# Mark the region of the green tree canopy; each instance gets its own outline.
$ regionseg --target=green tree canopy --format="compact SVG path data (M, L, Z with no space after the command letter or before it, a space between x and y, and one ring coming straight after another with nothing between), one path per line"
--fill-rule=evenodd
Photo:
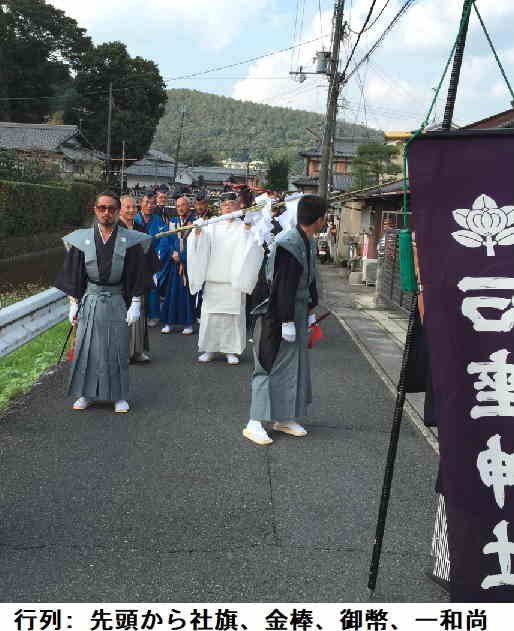
M359 145L356 156L351 163L351 171L354 181L354 189L360 189L381 184L384 180L384 176L391 175L396 175L402 172L399 165L393 161L398 154L398 148L375 141Z
M157 125L163 113L167 97L164 82L155 63L140 57L133 58L128 54L125 44L121 42L108 42L95 47L82 56L73 87L75 94L73 100L69 103L64 115L65 123L77 123L79 116L83 116L82 130L87 140L98 148L105 151L106 145L109 93L109 85L112 81L113 92L112 116L111 153L113 157L121 157L122 141L126 141L126 154L128 158L141 158L149 148Z
M43 0L0 0L0 119L21 122L40 122L56 108L56 102L49 98L63 93L72 81L71 70L76 68L83 54L92 47L91 39L86 34L85 29L79 27L76 21ZM29 98L32 100L7 100L7 99Z
M291 160L286 154L270 156L267 161L267 188L270 190L283 192L288 190L289 186L289 172Z

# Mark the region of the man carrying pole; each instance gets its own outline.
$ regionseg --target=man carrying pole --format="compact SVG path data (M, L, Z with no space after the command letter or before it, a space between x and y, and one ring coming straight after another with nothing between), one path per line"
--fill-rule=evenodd
M191 294L195 294L203 288L203 301L199 333L199 362L204 363L212 361L215 353L223 353L229 365L238 365L240 355L246 347L246 333L245 308L246 294L250 294L255 286L263 256L263 249L250 233L251 226L243 223L238 217L225 220L195 229L188 240L187 265ZM221 207L222 214L226 215L240 210L240 205L236 194L232 192L222 194Z

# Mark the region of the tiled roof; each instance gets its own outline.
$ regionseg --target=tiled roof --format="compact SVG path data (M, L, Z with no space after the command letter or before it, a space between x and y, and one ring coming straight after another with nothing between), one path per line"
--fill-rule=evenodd
M78 148L62 147L61 150L62 154L67 158L73 161L101 162L107 159L107 156L101 152L90 150L86 148Z
M401 179L367 188L356 191L348 195L348 198L355 199L367 199L373 197L401 195L403 194L403 179Z
M201 176L208 181L221 183L227 180L231 175L235 177L246 177L246 169L235 169L220 167L195 167L190 170L196 180L200 176ZM249 172L249 176L253 176L257 174L250 170Z
M170 162L174 164L174 159L167 154L158 150L154 149L149 149L145 157L147 157L165 162Z
M333 174L333 178L334 190L343 191L347 191L352 187L353 183L353 178L351 175L341 174ZM293 183L296 186L308 186L317 187L319 184L319 176L304 176L294 180Z
M133 176L152 176L173 178L175 162L169 155L157 150L150 149L143 158L133 163L126 171L127 174ZM187 169L187 165L179 163L179 170Z
M4 122L0 122L0 148L5 149L56 151L63 143L77 135L79 132L77 125L63 125L31 124Z
M336 139L334 146L334 157L354 157L357 153L357 149L359 145L373 140L369 138L353 138L344 139ZM300 153L301 156L306 157L321 157L321 143L316 146Z
M174 171L174 164L165 165L161 165L157 162L153 162L146 160L141 160L127 168L126 171L127 175L134 176L150 176L167 177L172 178Z
M463 129L480 129L512 127L514 122L514 109L510 109L475 122L463 127Z

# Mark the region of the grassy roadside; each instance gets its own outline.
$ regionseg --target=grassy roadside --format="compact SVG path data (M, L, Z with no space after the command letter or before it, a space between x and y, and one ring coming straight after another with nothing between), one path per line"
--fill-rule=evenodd
M28 391L43 373L49 368L57 363L69 326L69 321L65 320L0 360L0 411L4 410L11 399Z
M36 283L24 283L22 287L17 287L7 284L0 289L0 309L9 306L47 289L49 287Z

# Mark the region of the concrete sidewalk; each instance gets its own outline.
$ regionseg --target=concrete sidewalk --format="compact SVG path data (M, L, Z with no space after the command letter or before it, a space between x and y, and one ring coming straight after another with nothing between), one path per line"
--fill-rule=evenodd
M406 311L393 305L387 306L375 306L375 287L367 287L363 285L352 286L348 285L348 274L345 269L337 266L324 266L321 270L326 296L325 302L372 365L392 394L396 396L402 361L409 316ZM425 393L407 394L405 409L407 417L418 429L437 454L439 453L437 435L437 428L426 428L423 423Z
M43 379L28 396L16 402L0 420L0 463L2 520L0 524L0 597L1 601L212 602L360 602L368 600L367 580L394 398L345 328L364 319L340 281L338 267L323 270L330 287L327 303L344 322L344 327L333 317L323 323L325 337L312 352L314 400L306 438L297 439L276 433L271 447L258 447L240 434L247 419L252 366L248 356L238 368L221 361L202 366L196 362L196 339L151 331L152 365L131 367L133 410L127 415L114 415L111 406L100 405L84 412L73 412L62 394L68 371L64 364ZM446 595L424 577L423 570L428 564L435 505L433 485L438 460L429 443L411 423L404 423L376 599L383 602L443 601ZM375 332L377 342L386 353L385 335Z

